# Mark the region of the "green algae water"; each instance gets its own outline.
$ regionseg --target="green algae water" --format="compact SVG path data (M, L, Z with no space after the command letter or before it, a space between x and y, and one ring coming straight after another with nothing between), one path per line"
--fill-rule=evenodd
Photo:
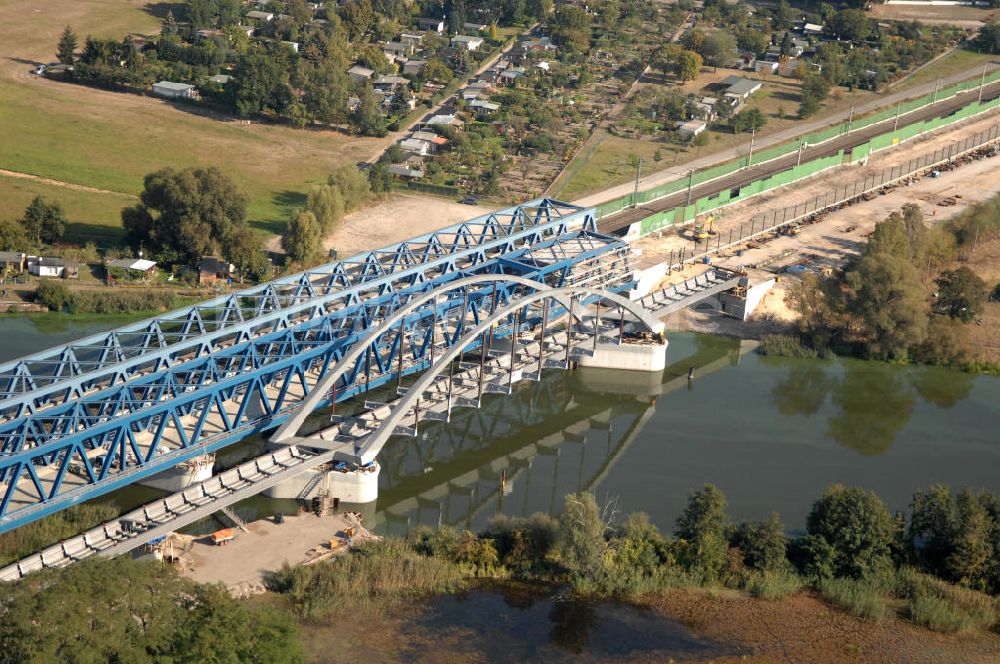
M615 499L621 512L644 511L663 529L669 532L689 493L709 482L726 492L733 519L762 519L778 511L792 532L802 528L810 506L829 484L838 483L875 490L893 510L905 510L915 489L938 483L1000 491L1000 379L935 368L908 367L853 360L805 360L763 357L735 339L676 333L669 336L668 369L661 375L594 370L548 373L541 382L517 384L512 395L488 395L481 410L456 409L450 423L426 423L416 438L394 437L381 454L380 496L376 504L361 507L367 522L383 533L400 534L417 525L447 525L479 530L497 513L516 515L559 511L565 493L590 489L601 499ZM30 318L0 317L0 359L10 359L120 323L63 321L56 330L41 328ZM245 519L295 511L295 502L258 496L235 507ZM257 436L218 452L218 466L226 468L263 451L264 437ZM162 494L154 490L131 486L108 497L125 510ZM210 518L187 529L207 533L218 525Z

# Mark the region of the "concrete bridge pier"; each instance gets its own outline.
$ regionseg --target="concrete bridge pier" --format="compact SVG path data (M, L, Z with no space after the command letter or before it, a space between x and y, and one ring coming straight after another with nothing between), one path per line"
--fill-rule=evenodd
M627 340L621 343L615 342L599 342L590 352L581 352L574 357L579 367L649 372L662 372L666 366L666 355L667 343L665 339L659 342L647 341L632 344Z
M378 495L378 482L380 467L376 460L364 468L355 464L336 462L322 465L292 477L267 489L263 493L269 497L278 498L308 500L316 496L323 495L339 500L343 503L362 504L376 502Z

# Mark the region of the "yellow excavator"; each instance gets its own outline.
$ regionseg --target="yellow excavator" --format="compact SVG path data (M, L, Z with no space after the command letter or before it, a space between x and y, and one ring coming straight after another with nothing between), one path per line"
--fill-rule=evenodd
M713 214L695 223L693 231L693 236L696 243L707 241L709 237L717 234L715 227L716 218Z

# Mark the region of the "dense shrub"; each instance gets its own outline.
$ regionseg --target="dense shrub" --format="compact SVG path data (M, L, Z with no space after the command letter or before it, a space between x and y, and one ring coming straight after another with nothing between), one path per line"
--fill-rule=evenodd
M877 585L869 581L846 578L836 578L823 581L819 584L819 589L823 597L834 604L865 620L876 622L883 620L886 616L887 610L882 589Z
M805 345L799 337L791 335L779 334L768 334L761 337L760 351L763 355L800 358L810 359L818 356L817 351Z
M268 578L268 587L287 596L297 613L311 619L324 617L352 602L364 603L373 599L391 603L409 597L450 591L458 587L464 575L459 566L443 558L420 554L405 540L391 539L361 546L350 555L309 566L292 567L287 564Z
M37 302L45 306L52 311L61 311L72 302L73 296L66 284L60 281L52 280L42 280L37 288L35 296Z
M995 600L986 594L956 586L922 573L911 568L904 568L898 575L897 594L908 600L908 608L912 621L935 631L946 632L956 632L979 628L990 628L998 621L998 608Z

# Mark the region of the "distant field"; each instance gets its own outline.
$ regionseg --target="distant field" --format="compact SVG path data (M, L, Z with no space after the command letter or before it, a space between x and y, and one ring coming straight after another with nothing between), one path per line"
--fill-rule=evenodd
M5 18L0 24L0 168L128 194L138 194L145 174L166 166L216 165L233 178L250 197L250 215L253 225L263 232L280 233L290 210L301 203L310 185L320 181L335 167L364 159L374 151L375 140L347 136L330 131L309 131L259 124L248 126L199 114L199 109L136 95L105 91L39 79L29 72L34 64L53 61L55 44L63 27L69 23L77 34L81 47L86 35L121 37L127 32L150 33L159 31L160 17L170 5L133 0L39 0L32 6L22 0L0 0L0 11ZM118 209L120 200L83 203L95 216L99 207ZM76 193L40 184L39 192L56 198ZM0 214L9 214L7 201L0 205Z

